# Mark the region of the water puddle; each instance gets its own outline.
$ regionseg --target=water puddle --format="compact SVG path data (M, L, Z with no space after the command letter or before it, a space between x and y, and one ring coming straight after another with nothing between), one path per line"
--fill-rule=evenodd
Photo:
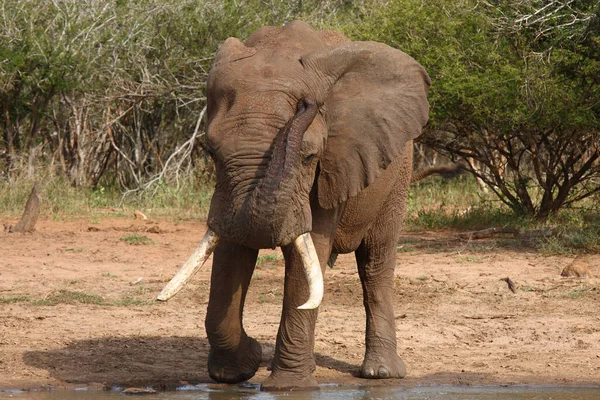
M149 399L190 400L358 400L385 400L389 399L400 400L557 400L600 400L600 387L588 387L580 388L515 386L505 387L493 386L477 387L432 386L411 388L389 387L365 387L361 386L351 387L323 386L320 391L312 392L269 393L261 392L253 385L247 385L224 388L212 388L208 385L182 387L175 391L162 392L152 395L142 396ZM0 391L0 398L26 399L37 400L98 400L123 398L139 396L126 396L121 393L121 389L115 387L115 390L107 391L88 390L28 392L18 391Z

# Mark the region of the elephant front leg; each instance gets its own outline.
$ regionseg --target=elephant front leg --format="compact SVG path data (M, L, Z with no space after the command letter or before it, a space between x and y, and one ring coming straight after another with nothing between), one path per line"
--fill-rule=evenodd
M282 390L313 390L318 388L318 383L312 375L316 367L313 355L314 345L314 333L317 315L317 310L300 310L296 308L303 304L308 297L308 291L306 279L299 254L291 245L283 249L286 262L286 267L283 308L277 339L271 374L263 383L261 389L269 391ZM319 256L319 260L328 258Z
M395 253L395 246L374 246L373 242L364 241L355 253L363 290L363 296L366 315L366 336L365 340L366 350L360 373L363 378L403 378L406 374L405 364L397 354L397 345L394 312L393 308Z
M208 362L208 369L210 377L215 381L227 383L237 383L250 379L259 368L262 358L262 350L260 344L254 339L248 336L243 329L242 318L245 299L258 254L258 250L252 249L222 241L215 250L212 270L210 295L205 325L210 347Z
M314 310L298 309L308 298L308 286L300 255L295 249L293 245L287 245L283 250L286 262L283 309L277 339L271 374L262 384L261 389L269 391L282 390L311 390L318 389L318 383L312 374L316 368L313 352L315 327L318 311ZM322 209L317 204L313 204L313 230L311 235L323 273L330 257L336 228L343 210L343 206L329 210Z

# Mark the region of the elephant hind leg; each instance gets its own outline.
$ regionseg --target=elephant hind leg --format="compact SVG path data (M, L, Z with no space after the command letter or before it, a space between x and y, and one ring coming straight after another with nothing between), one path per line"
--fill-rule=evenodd
M389 194L375 222L364 237L355 254L363 291L363 299L366 315L365 357L361 369L361 376L365 378L401 378L405 376L406 370L404 363L397 354L397 346L395 320L393 307L394 299L394 273L396 261L396 247L404 218L408 186L411 158L407 157L405 161L405 168L401 169L395 185Z
M363 290L363 299L366 315L365 355L360 374L364 378L403 378L406 374L406 369L404 363L397 354L397 347L394 310L393 312L395 250L392 255L388 249L376 249L370 248L369 242L364 241L355 253Z

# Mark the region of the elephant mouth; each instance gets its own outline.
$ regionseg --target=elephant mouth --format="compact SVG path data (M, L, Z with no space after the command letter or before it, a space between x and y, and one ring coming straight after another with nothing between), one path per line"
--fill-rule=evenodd
M317 309L322 300L324 289L322 272L319 260L310 233L304 233L296 238L293 242L294 249L300 254L305 274L309 288L309 298L304 304L298 307L298 309ZM158 301L167 301L179 292L185 285L202 266L215 249L219 242L219 236L209 228L195 250L182 267L163 289L157 297Z

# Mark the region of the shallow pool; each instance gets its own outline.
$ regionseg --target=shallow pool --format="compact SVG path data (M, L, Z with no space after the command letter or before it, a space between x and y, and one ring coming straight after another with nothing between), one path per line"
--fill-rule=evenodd
M566 388L562 387L516 386L505 387L495 386L467 387L439 386L431 386L411 388L389 387L373 387L359 386L353 387L323 386L320 391L310 392L269 393L261 392L253 385L244 385L225 388L212 388L208 385L182 387L175 391L163 392L142 397L147 398L182 400L277 400L281 399L292 400L376 400L381 399L416 400L557 400L600 400L600 387L586 387ZM43 400L70 400L85 399L96 400L135 397L140 396L124 396L119 388L109 391L84 390L62 391L0 391L0 398Z

